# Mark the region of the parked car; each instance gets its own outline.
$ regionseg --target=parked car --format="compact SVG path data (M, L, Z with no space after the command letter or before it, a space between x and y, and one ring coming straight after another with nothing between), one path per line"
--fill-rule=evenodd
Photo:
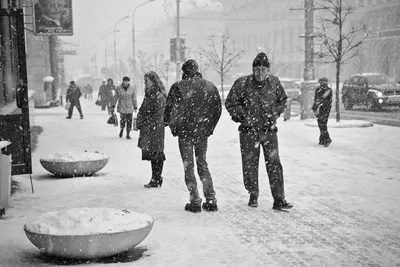
M381 110L383 106L388 106L393 105L400 106L400 88L397 84L397 82L394 78L378 73L365 73L363 74L356 74L351 76L344 81L341 92L343 104L346 110L351 110L354 105L366 105L368 110Z
M296 79L288 78L279 78L280 81L282 86L284 89L288 97L289 98L290 98L294 101L300 101L300 95L301 93L300 88L296 82L297 81Z

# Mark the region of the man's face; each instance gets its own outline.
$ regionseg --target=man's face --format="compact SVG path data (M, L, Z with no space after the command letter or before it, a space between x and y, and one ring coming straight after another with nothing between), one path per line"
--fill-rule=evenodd
M129 81L124 80L123 83L123 85L127 86L129 83Z
M66 4L65 0L43 0L42 3L43 11L44 15L45 15L55 20L59 20L65 8Z
M257 67L253 67L253 72L255 76L256 80L260 82L265 80L269 72L269 68L265 66L255 66Z
M320 85L322 86L327 85L327 82L325 81L320 81Z

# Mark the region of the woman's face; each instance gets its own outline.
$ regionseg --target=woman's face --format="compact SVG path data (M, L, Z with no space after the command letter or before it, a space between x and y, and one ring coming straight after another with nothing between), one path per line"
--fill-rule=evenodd
M145 83L146 91L151 89L151 87L155 84L150 80L152 79L146 78L145 79ZM148 92L150 92L149 90Z

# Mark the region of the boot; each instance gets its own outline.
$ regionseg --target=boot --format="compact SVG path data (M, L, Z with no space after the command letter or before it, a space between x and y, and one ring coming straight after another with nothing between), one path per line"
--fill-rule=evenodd
M198 199L196 199L185 205L185 210L190 212L197 213L201 212L201 207L202 199L200 198Z
M285 199L277 199L279 200L275 200L273 205L273 209L276 210L290 209L294 207L293 206L290 202L289 204Z
M123 133L124 128L121 128L119 135L120 139L121 137L122 139Z
M248 204L249 207L258 207L258 195L254 194L251 193L250 196Z
M144 185L145 188L154 188L161 187L163 182L163 177L161 177L157 179L155 179L152 177L149 183Z
M83 120L83 115L81 115L81 120Z
M131 139L130 135L130 131L127 131L126 138L127 139Z
M214 211L218 211L217 201L214 199L208 199L204 204L203 202L202 208L207 211L211 212Z

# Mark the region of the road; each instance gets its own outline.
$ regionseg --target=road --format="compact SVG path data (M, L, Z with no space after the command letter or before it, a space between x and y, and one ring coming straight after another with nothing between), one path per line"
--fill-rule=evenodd
M340 109L340 114L342 119L351 119L364 120L372 122L376 124L380 124L384 125L400 127L400 108L396 107L384 108L383 111L378 112L374 112L368 111L362 107L355 107L354 110L345 110L341 104ZM300 111L300 107L299 103L295 102L292 105L292 112L299 113ZM330 115L331 118L335 118L336 114L334 105Z

